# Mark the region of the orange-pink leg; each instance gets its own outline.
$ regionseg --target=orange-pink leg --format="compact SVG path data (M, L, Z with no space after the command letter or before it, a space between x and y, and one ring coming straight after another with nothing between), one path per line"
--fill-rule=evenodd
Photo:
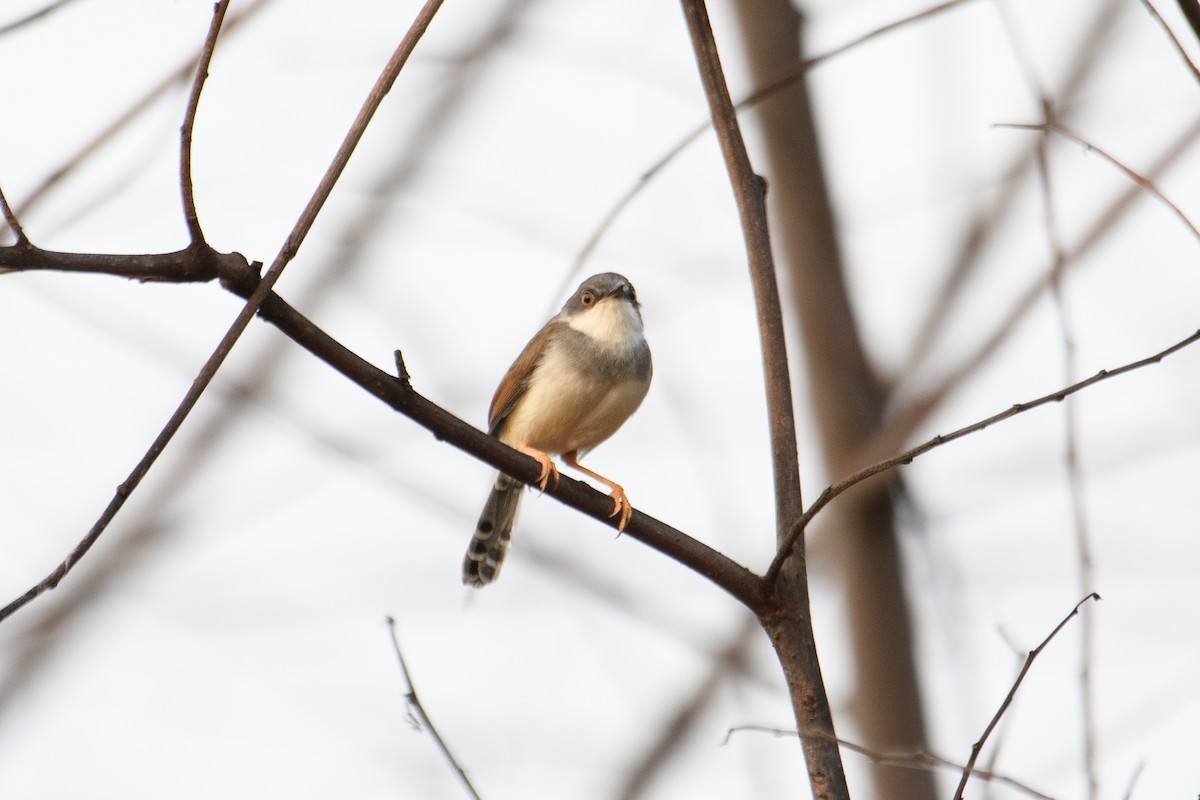
M540 463L541 469L537 481L540 489L544 492L551 475L556 485L558 481L558 472L551 458L547 453L525 445L520 445L516 449L521 452L532 457Z
M612 490L610 496L614 501L614 509L609 517L620 515L618 523L618 531L623 531L631 517L633 509L622 486L580 465L577 460L576 452L563 454L563 459L566 464L606 485Z

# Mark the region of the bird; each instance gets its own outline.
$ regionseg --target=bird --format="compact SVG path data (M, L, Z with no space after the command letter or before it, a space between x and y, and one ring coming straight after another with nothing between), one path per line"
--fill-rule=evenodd
M625 276L608 271L585 279L557 313L534 335L504 375L490 404L488 434L540 462L538 486L544 491L550 479L557 483L558 472L552 457L558 454L565 464L606 485L615 504L610 517L618 517L618 531L623 531L633 512L623 486L578 464L579 459L614 434L642 403L652 379L652 357L644 335L640 305L633 285ZM497 474L463 561L463 583L480 589L497 578L506 554L524 486L522 482L501 472Z

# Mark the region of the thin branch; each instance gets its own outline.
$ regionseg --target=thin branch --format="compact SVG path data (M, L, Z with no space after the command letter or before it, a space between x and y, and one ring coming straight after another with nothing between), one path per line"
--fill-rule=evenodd
M185 221L192 245L197 246L205 241L195 205L193 186L192 157L193 131L200 98L216 44L230 0L219 0L214 9L213 17L198 62L181 129L180 166L180 185Z
M1171 41L1176 51L1186 64L1196 80L1200 82L1200 70L1190 57L1180 41L1174 34L1165 20L1149 0L1141 0L1142 4L1161 27ZM1200 4L1195 0L1178 0L1181 8L1198 37L1200 37L1200 13Z
M468 794L476 800L480 800L480 796L456 758L452 754L442 737L432 722L419 698L400 646L394 617L388 616L386 620L406 688L405 696L412 712L420 725L430 732L438 748L457 774Z
M26 249L30 246L30 242L21 225L18 218L10 206L1 188L0 191L0 211L13 234L16 240L16 247L20 249Z
M1131 168L1108 152L1092 143L1088 140L1060 125L1051 123L1033 124L999 123L994 127L1020 130L1049 131L1075 142L1089 151L1095 152L1115 166L1140 187L1151 193L1174 213L1188 228L1194 237L1200 240L1200 230L1175 203L1159 190L1153 181Z
M879 765L906 769L927 770L946 768L959 772L968 768L941 756L925 750L898 752L877 750L837 737L829 737L846 749L864 756ZM970 774L981 780L1001 784L1039 800L1052 800L1054 799L1012 778L988 770L971 767ZM735 732L753 732L768 733L778 737L798 735L795 730L756 725L741 725L730 728L720 745L727 745Z
M1070 620L1079 613L1082 606L1090 600L1100 601L1100 594L1092 592L1077 603L1074 607L1038 646L1029 653L1024 665L1004 700L987 726L979 740L973 745L969 759L963 770L962 775L954 796L954 800L962 800L965 787L984 744L1010 705L1034 661L1049 643Z
M948 443L1012 417L1052 402L1058 402L1092 385L1156 363L1200 340L1200 329L1193 334L1155 354L1110 370L1103 369L1090 377L1054 392L1033 400L1015 404L1006 410L946 434L936 436L898 455L876 463L826 488L804 513L780 547L771 565L763 577L765 590L769 592L777 578L780 569L812 518L834 499L858 483L899 466L909 464L917 457Z
M75 0L56 0L46 6L12 22L0 27L0 36L7 34L36 21L47 15L58 10Z
M272 287L295 255L374 114L441 4L442 0L428 0L377 80L326 173L267 273L250 294L245 305L205 364L167 423L125 481L118 486L114 496L97 521L75 548L49 575L18 598L0 610L0 622L42 594L56 587L101 535L148 472L196 404L242 333L270 296Z

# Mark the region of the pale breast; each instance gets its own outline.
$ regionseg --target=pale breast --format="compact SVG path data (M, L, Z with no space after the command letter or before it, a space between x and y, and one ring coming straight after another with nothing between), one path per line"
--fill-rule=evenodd
M523 444L554 454L592 449L611 436L640 405L649 388L651 372L649 351L641 337L631 346L621 347L604 344L576 331L564 331L564 336L557 336L535 369L524 396L518 401L505 423L501 439L513 446Z

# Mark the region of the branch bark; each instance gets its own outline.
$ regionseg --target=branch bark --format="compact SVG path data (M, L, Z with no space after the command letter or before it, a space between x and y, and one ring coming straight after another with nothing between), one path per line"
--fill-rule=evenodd
M762 347L775 481L777 542L781 544L802 512L797 443L781 308L767 225L764 181L753 172L727 86L704 0L681 0L710 111L732 185L744 235L759 324ZM848 789L834 730L832 714L820 667L812 626L806 560L802 542L797 542L787 566L776 583L770 602L755 609L774 646L785 674L804 752L814 798L849 798Z

